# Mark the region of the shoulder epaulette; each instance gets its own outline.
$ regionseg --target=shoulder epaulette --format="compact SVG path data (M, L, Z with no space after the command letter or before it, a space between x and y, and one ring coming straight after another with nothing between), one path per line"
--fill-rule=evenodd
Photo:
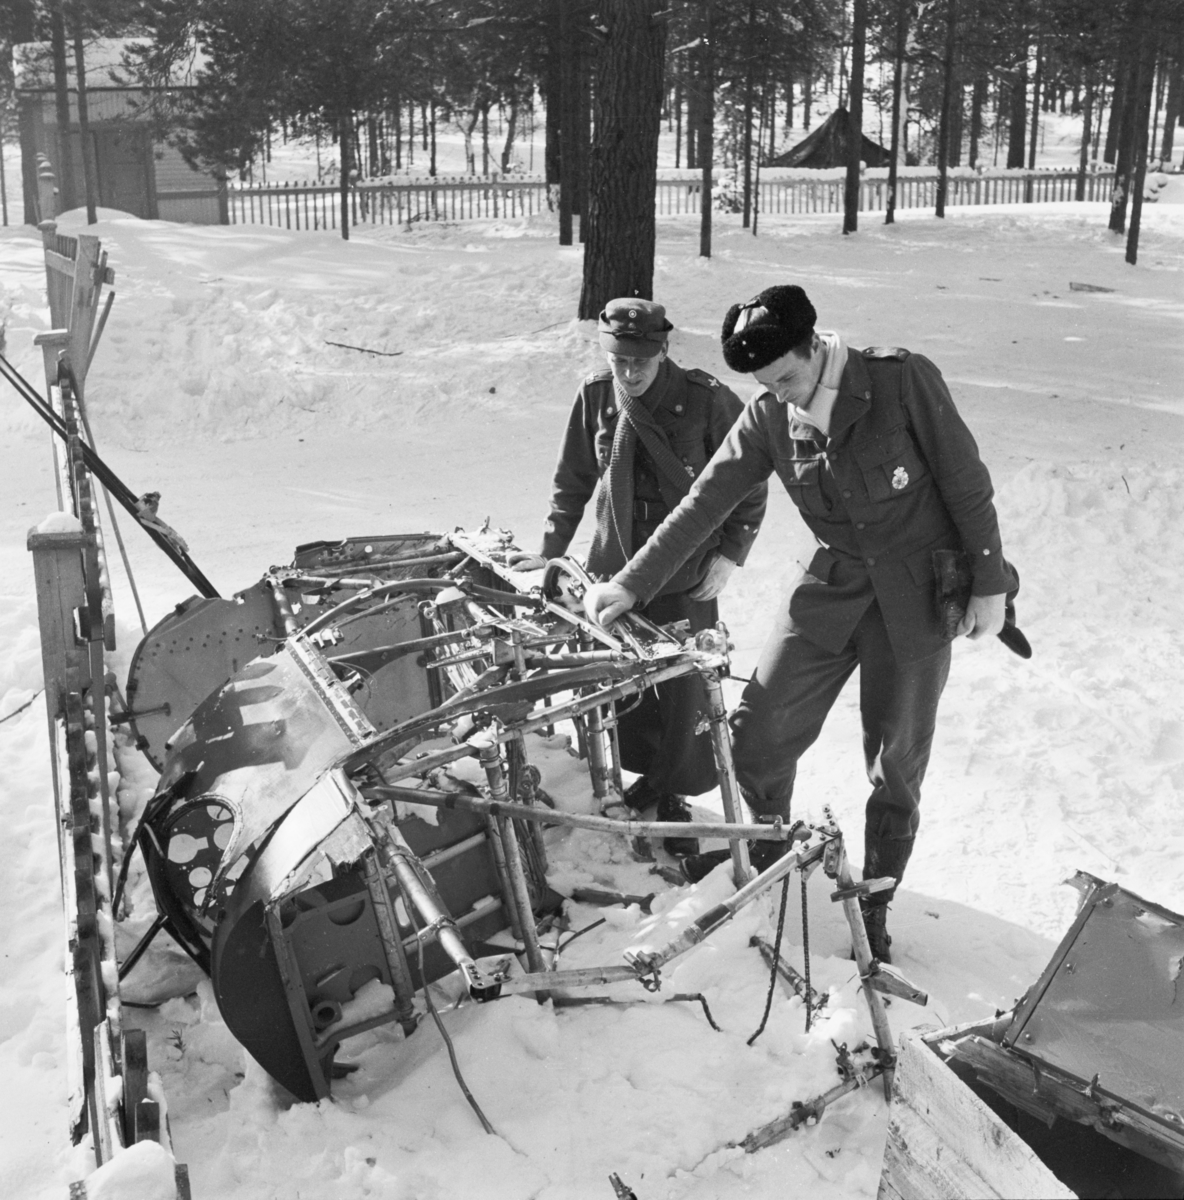
M900 347L887 347L873 346L862 350L863 357L870 359L894 359L903 361L910 356L910 351Z
M589 384L609 379L612 377L611 369L605 368L588 375L584 380L584 384Z
M699 368L692 368L687 370L687 376L694 382L713 388L719 388L721 385L719 380L713 376Z

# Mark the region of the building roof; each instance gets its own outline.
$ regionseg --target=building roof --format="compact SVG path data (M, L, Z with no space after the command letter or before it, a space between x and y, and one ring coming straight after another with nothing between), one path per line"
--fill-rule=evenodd
M146 44L144 38L127 37L123 38L92 38L85 43L84 56L87 89L139 88L133 68L125 62L129 50L134 46ZM51 44L45 41L20 43L13 45L13 65L16 90L26 92L41 92L54 90L54 79ZM174 87L194 86L196 74L205 66L205 55L196 47L191 57L175 68L169 84ZM73 49L71 45L67 53L68 89L77 90Z

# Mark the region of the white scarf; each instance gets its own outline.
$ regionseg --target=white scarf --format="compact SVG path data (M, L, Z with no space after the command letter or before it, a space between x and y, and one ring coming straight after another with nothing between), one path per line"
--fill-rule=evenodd
M804 407L792 406L794 414L797 418L813 426L825 435L828 433L831 414L838 395L839 387L848 356L848 347L837 332L819 330L818 335L825 353L825 359L821 375L814 391Z

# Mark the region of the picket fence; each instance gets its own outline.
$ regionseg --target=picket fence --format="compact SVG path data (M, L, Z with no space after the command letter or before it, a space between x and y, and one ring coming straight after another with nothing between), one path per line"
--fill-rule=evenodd
M406 182L362 182L349 189L350 226L375 224L404 225L422 222L448 222L529 217L553 207L555 199L545 180L515 177L475 178L470 176ZM263 224L291 229L336 230L340 221L340 189L334 185L280 182L228 187L228 216L230 224ZM1078 174L1072 170L1038 170L948 176L946 206L1022 204L1070 201L1076 197ZM843 210L844 179L837 177L763 179L755 186L757 209L762 214L835 213ZM700 213L700 181L659 179L656 186L656 211L659 217ZM939 179L936 173L903 175L898 179L896 208L934 208ZM860 209L867 212L886 211L888 195L887 178L867 176L860 184ZM1084 201L1109 201L1114 185L1114 171L1087 172L1084 181ZM718 206L738 206L738 196L721 183L714 186Z

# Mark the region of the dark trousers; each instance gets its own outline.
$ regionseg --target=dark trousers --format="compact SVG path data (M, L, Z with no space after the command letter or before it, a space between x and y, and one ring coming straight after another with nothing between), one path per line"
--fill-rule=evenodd
M701 714L708 712L705 689L698 673L664 682L642 694L641 702L631 708L632 700L622 701L618 729L622 766L626 769L646 776L657 791L685 795L700 795L716 786L718 779L710 735L693 732ZM685 592L657 597L639 612L658 625L680 620L689 620L691 634L715 626L718 619L717 601L698 602L690 599Z
M873 789L866 805L864 879L887 875L902 878L919 824L920 791L929 758L940 697L948 677L951 656L949 647L920 661L901 665L894 658L878 603L873 601L841 653L829 653L792 631L787 608L764 647L757 667L732 718L735 764L744 796L756 813L788 817L798 759L817 738L828 713L854 668L860 666L860 705L865 765ZM892 892L877 893L875 901L886 903Z

